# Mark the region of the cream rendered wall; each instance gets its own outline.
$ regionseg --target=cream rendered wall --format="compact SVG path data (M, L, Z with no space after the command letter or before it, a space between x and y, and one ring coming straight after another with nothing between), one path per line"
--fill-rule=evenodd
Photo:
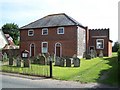
M86 37L85 34L85 29L82 28L78 26L77 31L77 56L80 58L84 57L83 56L84 51L85 52L86 43L85 42L86 39L84 38Z
M8 43L5 36L4 35L3 31L1 29L0 31L0 49L2 49L7 43L8 45Z

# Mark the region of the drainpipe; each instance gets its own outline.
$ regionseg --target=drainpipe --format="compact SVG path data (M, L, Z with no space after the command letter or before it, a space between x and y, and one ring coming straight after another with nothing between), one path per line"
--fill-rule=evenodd
M88 55L89 51L89 31L88 27L85 27L86 33L86 52Z

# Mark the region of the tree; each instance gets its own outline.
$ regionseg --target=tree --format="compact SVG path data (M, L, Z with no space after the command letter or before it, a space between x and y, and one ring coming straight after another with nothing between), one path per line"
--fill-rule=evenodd
M115 52L117 52L119 48L120 43L119 42L115 42L113 48L112 46L112 51Z
M18 45L19 43L18 39L20 35L19 28L17 24L11 23L6 23L6 24L2 26L2 29L5 34L8 34L12 37L15 44Z
M119 44L118 55L118 61L120 61L120 46Z

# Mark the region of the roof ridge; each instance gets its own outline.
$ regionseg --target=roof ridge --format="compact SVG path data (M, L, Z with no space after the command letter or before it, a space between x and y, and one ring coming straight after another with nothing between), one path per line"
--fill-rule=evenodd
M56 14L50 14L43 17L28 24L20 28L21 29L25 29L32 28L30 29L35 28L46 27L50 27L50 25L53 26L69 25L74 25L78 26L78 25L84 28L84 26L73 18L64 13L60 13ZM62 19L62 23L58 22L57 19L59 19L61 21ZM51 20L53 21L49 23L50 20Z
M57 14L50 14L43 17L32 22L21 27L21 28L25 28L24 27L29 25L35 22L40 20L49 16L60 15L65 15L65 13L59 13Z
M61 15L65 15L65 13L59 13L55 14L50 14L44 17L50 16Z

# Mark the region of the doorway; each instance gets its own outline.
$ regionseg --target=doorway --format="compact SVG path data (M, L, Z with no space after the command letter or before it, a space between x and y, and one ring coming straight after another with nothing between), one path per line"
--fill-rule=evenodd
M62 47L61 43L56 43L55 46L55 55L59 57L63 56L62 55Z
M36 45L32 44L30 46L30 57L36 56L35 55L35 46Z

